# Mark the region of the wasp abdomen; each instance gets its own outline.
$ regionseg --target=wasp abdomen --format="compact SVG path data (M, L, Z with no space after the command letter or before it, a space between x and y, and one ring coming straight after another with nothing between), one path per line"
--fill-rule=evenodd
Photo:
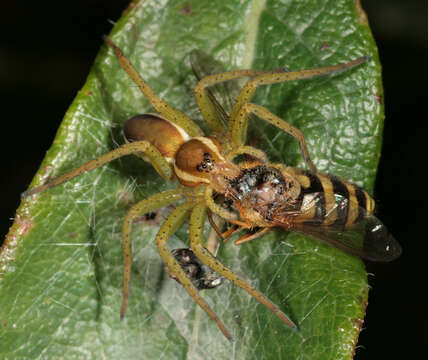
M300 197L302 204L301 209L305 215L306 219L312 223L317 222L321 225L328 226L347 227L351 226L363 218L367 214L373 214L374 208L374 200L361 188L345 180L338 177L326 174L303 171L299 171L298 178L302 189Z

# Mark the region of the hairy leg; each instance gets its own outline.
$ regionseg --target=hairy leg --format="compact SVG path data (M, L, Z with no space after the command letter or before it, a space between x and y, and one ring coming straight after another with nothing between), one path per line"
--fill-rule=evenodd
M140 89L147 99L160 114L170 121L175 123L185 130L190 136L202 136L203 134L202 130L186 115L177 109L174 108L156 95L153 90L144 80L139 74L135 68L125 56L119 47L109 38L105 35L104 39L107 44L112 48L121 66L128 74Z
M244 143L246 140L246 131L248 122L248 118L251 113L291 135L298 141L305 160L312 171L317 172L317 170L310 158L305 139L300 130L278 117L262 106L251 103L246 103L241 108L238 114L231 130L232 132L232 138L235 143L240 144Z
M124 156L132 154L145 153L154 167L160 175L166 179L171 179L173 174L171 166L163 157L157 148L146 141L139 141L125 144L120 147L102 155L95 159L89 161L77 168L53 180L46 184L32 188L22 194L23 197L29 196L46 190L68 181L86 172L91 171L107 163Z
M206 207L203 203L199 203L193 208L190 219L190 242L191 248L201 262L243 289L261 303L271 310L286 324L293 329L296 329L296 325L273 303L264 295L258 291L242 278L234 273L228 268L221 263L203 246L202 237L203 226L205 219Z
M122 248L124 265L123 282L123 299L120 314L121 320L125 315L128 301L132 262L132 247L131 234L133 221L138 217L144 214L158 209L162 207L178 201L184 197L180 190L175 189L173 190L168 190L154 195L133 205L126 215L122 225Z
M167 265L169 270L179 281L189 294L216 324L228 340L232 341L232 336L222 322L210 307L206 301L202 298L198 291L174 257L168 249L166 245L168 239L186 219L189 216L194 204L189 202L180 205L173 211L160 228L156 241L160 255Z

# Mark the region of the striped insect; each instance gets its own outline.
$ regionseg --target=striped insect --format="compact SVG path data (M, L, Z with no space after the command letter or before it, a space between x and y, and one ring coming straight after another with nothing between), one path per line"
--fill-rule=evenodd
M375 203L365 190L339 177L321 173L303 170L278 164L263 164L259 162L242 163L239 175L228 181L226 192L228 197L234 200L241 217L239 220L228 220L236 226L229 230L227 235L242 229L257 230L248 232L235 241L235 244L241 244L255 239L273 227L279 227L287 230L300 232L324 241L350 253L368 260L377 261L392 261L401 254L401 247L378 218L374 215Z

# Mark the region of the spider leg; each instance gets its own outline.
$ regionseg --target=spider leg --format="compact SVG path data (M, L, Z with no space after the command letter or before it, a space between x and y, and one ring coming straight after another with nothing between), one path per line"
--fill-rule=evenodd
M296 329L296 325L273 303L266 297L249 284L242 278L234 273L228 268L219 262L203 245L202 239L203 225L205 220L206 206L202 203L198 203L193 209L190 218L190 244L191 248L200 261L207 266L240 287L272 311L286 324L293 329Z
M191 210L194 206L194 203L186 202L177 207L169 216L162 225L156 239L158 250L162 258L167 265L169 270L179 281L189 294L216 324L228 340L232 341L232 337L230 333L215 313L201 296L198 291L179 264L175 258L167 248L166 243L169 237L174 233L190 214Z
M201 113L208 126L214 133L223 134L226 130L222 122L217 113L215 106L211 100L206 88L215 84L245 77L252 77L264 74L270 74L279 72L283 72L283 69L279 69L267 72L259 70L239 70L229 71L207 76L201 79L196 86L194 90L195 98Z
M166 179L171 179L173 175L171 166L163 157L157 148L146 141L139 141L125 144L109 152L102 155L95 159L89 161L77 168L45 184L30 189L22 194L23 197L29 196L46 190L52 187L59 185L72 179L80 175L85 172L91 171L109 162L126 155L144 153L149 158L151 163L160 175Z
M123 282L123 300L120 315L121 319L124 318L127 307L131 274L132 258L132 248L131 233L133 221L138 217L146 213L153 211L182 199L184 196L180 190L175 189L173 190L169 190L156 194L133 205L126 215L122 227L122 248L124 265Z
M246 103L250 102L258 86L284 82L302 79L306 79L327 74L340 72L358 65L368 60L367 56L361 57L347 63L330 66L304 70L293 72L288 72L284 71L280 72L275 72L263 74L250 79L242 89L238 98L232 110L230 117L231 124L234 122L241 107ZM230 125L229 128L234 127Z
M263 163L267 163L269 162L264 152L251 146L243 145L241 145L236 148L227 154L226 158L230 161L231 161L236 157L240 155L250 155L250 156L259 160Z
M236 219L236 214L233 213L222 207L216 203L215 202L213 198L213 193L214 191L212 187L208 186L207 185L204 196L205 202L209 209L214 213L220 216L220 217L229 221L235 219Z
M225 209L216 203L213 198L213 190L211 187L207 187L205 191L204 197L206 206L208 207L209 211L216 214L230 223L234 224L241 228L246 229L251 228L251 224L245 216L245 213L242 207L238 201L235 201L235 205L237 206L239 211L241 215L244 215L244 221L236 219L236 214L233 213ZM218 227L213 227L218 234L219 232Z
M232 134L232 139L234 142L239 144L246 141L246 132L248 121L248 116L252 113L269 123L288 133L298 141L305 160L312 171L317 172L317 170L310 158L305 139L300 130L278 117L262 106L251 103L245 103L241 108L238 114L231 130Z
M158 97L153 90L144 80L139 74L135 68L125 56L121 50L109 37L105 36L104 39L108 46L112 48L121 66L128 74L140 89L150 103L159 113L172 122L178 125L192 137L199 136L203 136L203 132L196 123L195 123L185 114L169 105L168 103Z

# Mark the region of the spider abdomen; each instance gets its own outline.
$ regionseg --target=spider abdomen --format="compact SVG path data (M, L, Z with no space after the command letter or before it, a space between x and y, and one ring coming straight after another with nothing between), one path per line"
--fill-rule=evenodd
M123 129L125 137L128 142L140 141L144 140L149 142L157 148L167 161L171 163L174 161L175 155L181 145L190 139L190 137L182 128L159 115L149 114L143 114L132 117L125 122Z

